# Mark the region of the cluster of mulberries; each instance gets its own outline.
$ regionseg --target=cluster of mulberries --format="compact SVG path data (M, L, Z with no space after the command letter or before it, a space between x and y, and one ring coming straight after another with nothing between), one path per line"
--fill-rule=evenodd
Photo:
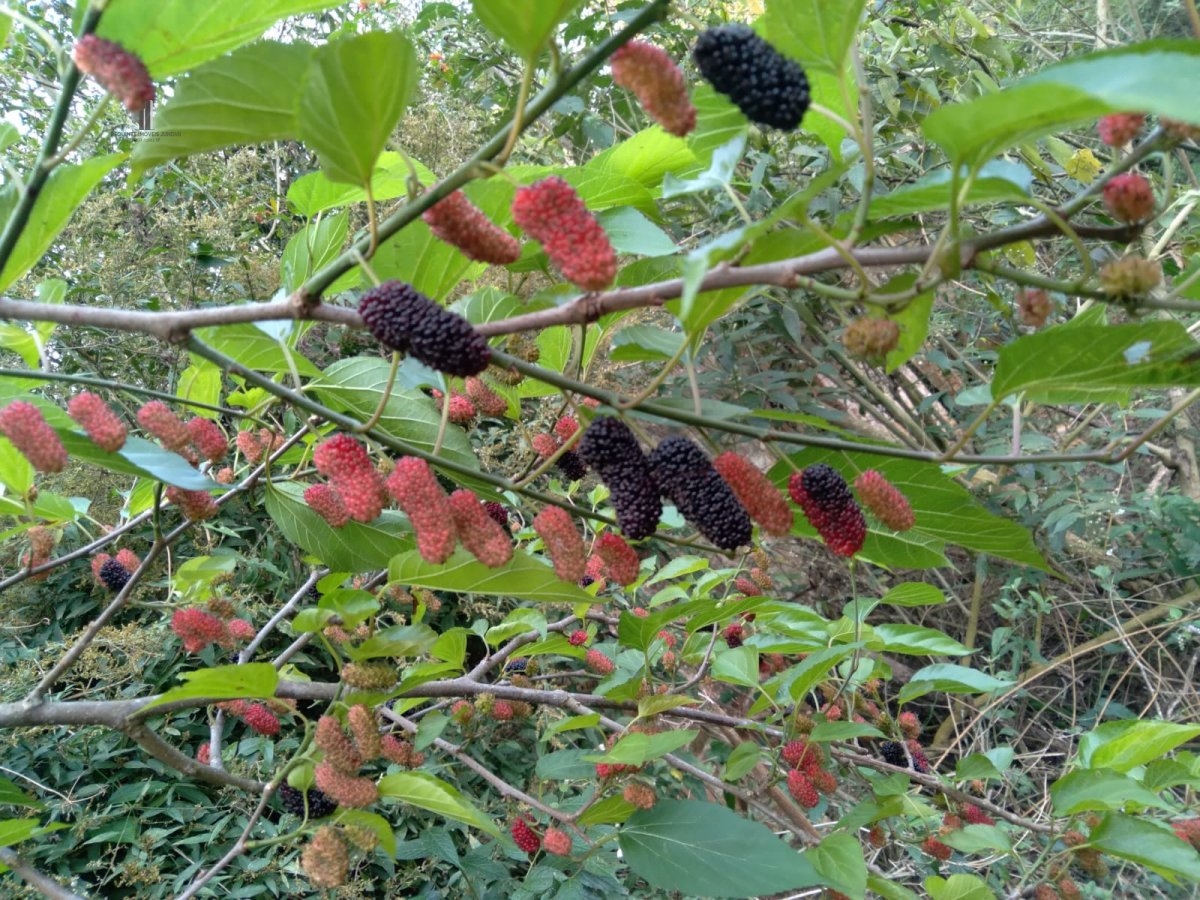
M632 40L617 50L610 59L614 83L634 93L643 108L651 118L670 134L683 137L694 129L697 115L688 93L686 81L680 68L666 52L646 42Z
M448 501L452 520L459 539L465 548L487 567L494 568L507 564L512 556L512 543L509 534L493 519L476 494L468 489L459 489L451 494Z
M315 445L312 459L319 473L327 477L339 496L350 518L360 522L369 522L379 517L382 510L383 487L379 476L372 464L366 449L359 441L346 434L337 434Z
M863 472L855 479L854 486L859 498L869 511L887 527L902 532L911 529L915 523L915 517L910 503L901 491L876 470L871 469Z
M234 639L224 621L220 618L198 607L185 607L174 612L171 622L171 628L181 640L186 651L196 653L201 651L211 644L215 643L224 648L233 647Z
M93 443L105 451L115 452L123 448L127 435L126 425L109 406L98 396L90 392L84 391L72 397L67 404L67 412L84 430Z
M204 521L215 517L219 511L216 501L207 491L185 489L172 485L166 488L165 493L167 500L179 507L187 519L194 522Z
M535 531L543 541L546 551L552 562L556 575L563 580L574 583L579 581L585 573L586 557L583 540L573 519L564 509L554 506L546 506L535 517L532 524Z
M640 560L635 550L618 535L610 531L605 531L596 541L593 547L594 558L601 560L603 564L602 574L622 586L632 585L637 579L640 566Z
M792 527L793 512L780 492L759 469L744 457L732 451L726 451L713 460L713 466L728 485L754 522L758 523L766 533L777 536L787 534Z
M525 232L540 242L550 260L566 279L587 291L598 291L608 287L616 276L617 264L616 254L605 231L572 187L562 178L553 176L517 190L512 205L513 218Z
M166 449L176 452L183 452L191 445L192 437L186 424L161 401L153 400L143 405L137 412L137 420L143 429L157 438Z
M80 71L93 77L109 92L118 97L126 108L133 113L140 110L154 99L155 91L149 72L141 60L117 43L88 33L79 39L73 49L73 61Z
M520 245L514 237L491 221L484 213L471 202L461 190L456 190L439 201L424 212L422 218L437 238L457 248L470 259L491 264L504 265L514 262L519 258L521 251Z
M477 377L468 377L465 382L466 395L477 409L485 416L496 417L501 417L508 411L508 401L494 390L484 381Z
M324 818L336 811L338 805L317 788L311 787L306 791L302 791L285 784L279 787L277 795L284 810L292 814L303 817L307 813L308 817L312 819Z
M808 467L800 473L794 473L789 480L789 493L833 553L838 556L851 557L862 549L867 530L866 521L843 477L829 465L817 464Z
M387 491L409 518L415 534L419 553L426 562L441 564L453 553L457 538L448 498L427 462L416 457L402 457L395 465L386 482Z
M1138 113L1118 113L1101 117L1096 125L1100 139L1105 144L1112 147L1123 147L1135 138L1145 124L1145 115Z
M18 451L22 453L38 473L54 473L62 471L68 461L68 454L54 429L46 422L40 409L33 404L23 401L12 401L0 411L0 433L7 437Z
M881 361L898 345L900 334L899 325L891 319L881 318L860 317L853 320L847 327L843 336L843 343L848 353L854 357L873 362Z
M619 528L631 539L638 540L649 536L656 528L662 512L658 488L650 463L628 426L615 417L605 417L594 420L580 441L578 453L585 463L596 470L602 482L609 488L611 500L617 512Z
M538 836L530 827L527 821L522 817L517 817L510 827L510 833L515 843L519 849L528 854L535 854L541 848L541 840Z
M135 553L127 548L123 548L114 558L106 553L97 554L91 561L91 569L96 580L110 590L117 592L124 588L133 572L141 565L141 561Z
M349 872L349 849L336 828L332 826L322 826L314 835L301 854L301 867L314 887L320 889L333 889L346 883Z
M373 336L388 348L406 353L434 369L452 375L464 377L477 374L487 367L490 353L486 339L463 317L444 308L408 284L389 280L366 292L359 301L358 311L364 323Z
M671 500L685 519L719 548L729 551L750 542L752 526L746 510L701 449L685 437L673 436L662 441L650 455L650 462L662 496Z
M1149 219L1155 209L1155 198L1149 182L1144 176L1133 172L1126 172L1115 176L1106 183L1102 192L1103 201L1110 214L1117 220L1127 223L1137 223Z
M281 447L284 439L282 435L263 426L256 432L247 430L238 432L235 441L237 448L250 464L258 463Z
M697 40L693 50L693 57L702 75L719 92L726 95L752 122L790 131L798 127L809 104L809 85L803 69L797 62L782 55L769 43L744 24L732 24L705 30Z

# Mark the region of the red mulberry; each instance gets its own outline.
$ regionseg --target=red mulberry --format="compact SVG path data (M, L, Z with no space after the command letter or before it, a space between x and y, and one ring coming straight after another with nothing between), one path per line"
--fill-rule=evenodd
M508 401L494 390L484 381L476 377L468 377L465 383L466 393L474 405L483 415L495 418L501 417L508 411Z
M512 546L510 536L491 518L474 492L466 489L458 489L449 497L449 504L454 526L464 547L486 566L493 568L505 565L512 558Z
M465 426L471 423L478 413L476 407L469 397L463 394L452 391L448 402L447 419L452 423Z
M513 218L525 232L540 242L551 261L567 280L588 291L601 291L613 282L617 268L616 255L608 236L573 188L561 177L549 177L529 186L518 189L512 205Z
M787 774L787 785L789 793L802 806L808 809L816 807L820 801L819 793L810 778L797 769L791 769Z
M568 416L562 416L556 422L554 428L554 433L561 441L565 442L571 439L579 429L579 423L574 417Z
M896 531L906 531L912 528L915 523L914 513L906 497L879 472L872 469L862 473L855 479L854 486L862 503L886 526Z
M358 310L367 328L377 340L391 349L404 352L434 369L452 375L463 377L477 374L487 367L491 353L486 340L465 318L444 308L409 285L397 280L383 283L364 294L359 302Z
M315 743L318 749L322 751L326 763L345 773L353 775L360 769L364 759L345 732L335 716L325 715L318 720L315 737Z
M504 265L514 262L520 257L521 249L517 240L490 220L481 210L474 206L461 190L456 190L439 201L424 212L422 218L437 238L457 248L470 259L491 264Z
M318 471L329 478L340 497L350 518L360 522L371 522L380 515L382 508L380 477L372 465L365 447L349 435L338 434L316 445L312 456Z
M312 510L320 515L331 527L340 528L346 525L349 521L349 516L341 497L335 488L326 484L315 484L306 488L303 495L305 502Z
M809 85L803 69L797 62L782 55L769 43L744 24L731 24L706 30L700 35L693 49L693 58L702 75L719 92L725 95L753 122L784 130L792 130L798 127L809 104Z
M13 401L0 411L0 430L25 457L36 470L43 473L54 473L62 471L68 461L68 455L56 432L45 420L39 407L24 401Z
M801 473L794 473L789 480L789 492L831 551L837 556L850 557L862 549L867 529L866 522L843 477L829 465L817 464L807 468Z
M183 489L173 485L167 487L165 493L168 500L178 506L189 521L204 521L217 515L219 510L215 500L210 494L204 491Z
M1104 203L1111 215L1117 220L1128 223L1142 222L1154 214L1155 200L1152 188L1146 178L1138 173L1127 172L1115 176L1105 184L1102 195Z
M409 518L416 536L418 550L422 558L428 562L438 564L444 562L454 552L457 537L448 497L427 462L417 457L402 457L396 464L386 483L388 492Z
M187 427L163 402L155 400L142 405L137 414L138 422L144 430L158 438L164 447L175 452L181 452L191 444L191 435Z
M1145 124L1145 115L1136 113L1118 113L1101 117L1098 123L1097 128L1101 141L1105 144L1112 147L1123 147L1135 138Z
M780 492L758 468L739 454L730 451L721 454L713 461L713 465L745 508L752 520L758 523L766 533L777 536L787 534L792 527L793 512Z
M519 849L528 854L535 854L541 846L541 841L537 835L523 818L517 818L510 827L511 836Z
M222 620L196 607L188 607L177 610L172 617L171 628L182 641L186 652L199 652L212 643L225 644L229 638L228 631Z
M682 137L694 129L696 122L696 111L690 99L682 71L666 52L652 45L641 41L632 41L619 48L610 59L614 82L634 93L649 116L671 134Z
M950 847L935 837L930 836L922 843L921 848L925 853L936 859L944 862L951 858L953 851Z
M214 464L221 461L227 454L229 445L228 439L217 423L210 419L197 416L188 421L187 426L193 445L208 461Z
M650 455L650 463L662 495L673 502L685 519L718 547L729 551L749 543L751 538L751 522L748 514L726 482L721 477L702 450L687 438L675 435L662 441Z
M640 566L640 561L636 551L618 535L612 532L604 532L597 540L594 547L594 552L604 563L606 573L614 582L626 587L637 580Z
M121 100L128 111L135 112L140 110L154 99L155 91L149 72L141 60L117 43L88 33L80 38L73 50L73 61L80 71L93 77L109 92Z
M636 540L647 537L654 532L662 512L658 489L650 464L633 434L622 421L614 417L596 419L584 434L579 445L579 455L586 464L596 469L601 480L609 488L612 502L616 509L619 527L631 539Z
M85 391L73 397L68 401L67 410L70 416L83 427L89 438L100 448L109 452L116 452L123 447L127 434L126 426L116 414L99 396Z
M509 514L507 508L501 503L494 501L485 501L483 505L489 516L501 526L507 528L509 524Z
M564 581L577 582L584 576L586 561L583 540L575 523L569 513L559 507L547 506L541 510L533 520L534 531L542 538L553 565L556 575Z
M248 705L241 718L250 728L260 735L269 736L275 736L280 733L281 725L279 718L262 703L253 703Z
M568 642L573 646L582 646L588 642L588 633L584 630L580 629L576 629L568 636Z
M590 648L585 655L585 666L594 673L602 676L606 676L612 673L615 669L615 665L612 659L596 648Z

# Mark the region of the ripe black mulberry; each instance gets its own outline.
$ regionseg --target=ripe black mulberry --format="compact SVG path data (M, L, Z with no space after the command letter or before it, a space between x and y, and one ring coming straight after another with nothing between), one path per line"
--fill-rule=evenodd
M434 369L451 375L463 377L477 374L487 367L491 354L486 339L464 318L444 308L409 285L398 280L383 283L364 294L360 300L358 310L366 326L377 340L391 349L407 353Z
M710 29L701 34L693 49L693 57L701 73L717 91L727 96L751 121L783 130L792 130L798 127L809 104L809 85L803 69L796 61L784 56L769 43L744 24L731 24Z
M649 462L629 428L620 420L614 417L599 418L588 428L579 444L578 454L585 463L596 470L601 480L610 489L610 496L617 513L619 526L626 536L635 540L647 537L655 531L662 512L658 488Z
M750 517L731 489L702 450L690 440L681 436L672 436L661 442L651 454L650 461L662 495L672 501L686 520L717 546L729 551L750 543L752 527Z

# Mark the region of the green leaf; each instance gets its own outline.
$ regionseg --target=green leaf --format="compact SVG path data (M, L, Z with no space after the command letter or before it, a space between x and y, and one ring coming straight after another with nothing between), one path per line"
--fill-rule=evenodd
M541 52L557 26L568 20L583 0L539 0L533 3L526 0L472 0L472 5L479 20L486 28L505 42L527 61L533 61Z
M357 809L343 809L338 812L337 821L339 825L366 829L375 835L377 840L377 849L389 858L394 858L396 853L396 841L394 832L389 822L379 814Z
M299 137L317 151L323 172L334 181L363 185L369 183L380 153L409 101L419 77L415 55L411 44L402 32L370 32L330 43L320 48L315 54L299 106Z
M1023 391L1025 399L1045 403L1121 402L1128 389L1138 387L1165 387L1200 384L1200 367L1186 359L1200 347L1180 323L1172 321L1152 321L1100 327L1060 325L1015 340L1001 348L990 393L997 402Z
M1012 849L1011 841L1001 829L994 825L968 825L963 828L952 831L943 837L944 842L954 849L966 854L989 852L1009 853Z
M859 25L865 0L767 0L762 21L767 39L781 52L799 59L805 66L839 75L845 70L848 52Z
M617 838L625 861L633 872L657 888L705 897L744 897L781 892L825 883L808 859L781 841L764 825L744 819L726 807L694 800L660 800L652 809L636 812L621 829Z
M996 896L984 881L975 875L956 874L946 878L939 876L930 876L925 881L925 887L931 900L995 900Z
M79 206L100 180L125 159L125 154L117 153L92 158L81 164L60 164L51 172L34 203L28 219L0 275L0 291L6 290L37 264Z
M736 782L753 770L762 757L762 752L758 744L752 741L747 741L737 745L729 755L726 761L722 779L727 782Z
M494 822L463 797L459 791L451 785L426 773L420 772L398 772L383 777L378 783L381 798L400 801L450 819L468 824L494 836L498 836L500 831Z
M953 664L934 664L918 670L901 690L898 702L904 703L933 691L939 691L947 693L991 693L1007 689L1015 685L1014 681L997 678L964 666Z
M618 763L639 766L672 752L688 744L700 733L696 730L674 730L650 734L636 732L628 733L614 744L611 749L601 755L587 757L589 762Z
M1080 764L1089 769L1110 769L1120 772L1125 772L1163 756L1182 744L1200 735L1200 725L1186 725L1154 720L1104 722L1081 738L1079 749Z
M0 847L9 846L24 840L33 835L38 830L39 820L31 818L24 819L8 819L0 820Z
M136 142L132 156L134 178L155 166L177 158L237 145L296 138L298 134L297 106L315 49L302 43L284 44L262 41L199 68L180 81L171 97L155 115L156 139Z
M232 358L247 368L257 371L279 374L289 374L295 371L305 376L316 376L321 373L307 358L263 329L252 323L243 323L200 329L196 331L197 337L207 345Z
M621 328L614 334L608 358L613 361L663 361L671 359L686 340L682 334L650 325L630 325Z
M884 641L884 650L895 653L917 655L942 655L959 656L973 652L941 631L920 626L895 623L883 623L873 627L875 635Z
M621 207L600 214L597 218L606 231L615 250L619 253L648 257L667 256L676 253L679 249L670 237L638 210L628 207Z
M918 895L911 890L883 876L872 874L868 878L868 888L886 900L918 900Z
M324 217L302 228L289 240L281 260L281 281L284 290L291 292L298 288L317 270L332 262L339 254L348 232L348 217L344 212Z
M40 349L36 338L33 332L19 325L5 323L0 325L0 348L16 353L21 357L26 366L32 369L38 368L40 364Z
M1160 797L1131 777L1109 769L1077 769L1052 783L1050 792L1055 811L1059 816L1072 816L1083 812L1095 810L1122 810L1126 803L1132 802L1147 807L1170 808Z
M223 374L218 367L200 357L191 355L191 364L180 376L175 394L182 400L214 406L220 405ZM197 415L217 420L220 415L214 410L196 409Z
M207 0L199 9L193 0L122 0L108 4L100 23L97 34L120 43L143 61L156 80L188 70L257 38L275 23L288 16L318 11L341 5L341 0Z
M836 741L849 741L862 737L885 737L877 727L864 723L840 721L818 722L810 733L810 738L813 742L822 743Z
M979 779L994 779L1003 777L1003 773L1011 764L1014 754L1011 748L994 748L984 753L978 753L972 754L959 760L956 766L956 777L962 780ZM998 759L997 754L1005 753L1005 758Z
M760 681L759 656L758 649L748 644L739 647L727 649L716 656L712 666L712 677L718 681L750 687L756 687Z
M872 197L870 212L873 218L884 218L910 215L949 208L957 202L951 195L952 179L950 169L942 169L923 177L914 183L899 188L886 195ZM1032 190L1033 173L1024 164L999 160L993 160L984 165L972 180L962 201L963 206L1023 200ZM966 168L961 170L959 186L965 186Z
M40 801L20 788L8 778L0 777L0 806L23 806L35 808L41 808L45 805Z
M828 887L853 897L864 897L867 881L867 870L862 846L857 838L845 832L837 832L828 836L805 854Z
M385 510L378 520L370 523L350 522L336 530L303 501L304 485L288 482L270 484L265 494L265 505L267 512L288 540L319 559L332 570L346 572L363 572L385 566L398 550L412 545L411 527L406 517L395 511Z
M346 648L347 656L356 661L360 661L384 657L393 658L404 658L424 655L432 648L438 636L427 624L411 624L393 626L378 632L356 647Z
M245 698L273 698L278 682L278 672L271 663L246 663L246 664L222 666L189 672L180 673L180 678L187 684L169 690L146 705L142 710L180 701L203 699L219 700Z
M295 180L288 189L287 198L293 209L300 215L312 218L324 211L366 201L367 195L364 187L331 181L322 171L313 171ZM372 178L371 195L377 203L408 195L410 174L414 168L421 186L429 186L437 181L437 177L419 161L404 157L394 151L385 151L379 155ZM473 184L466 189L469 196L478 188Z
M73 459L89 462L114 472L133 475L191 490L224 491L225 487L213 481L194 468L178 454L137 436L129 436L121 449L112 453L102 450L84 435L71 431L58 431L64 446Z
M946 598L943 592L934 586L921 582L905 582L891 588L879 601L884 604L906 607L912 606L939 605L946 602Z
M660 185L666 173L697 169L699 165L686 140L666 133L658 125L639 132L599 153L587 163L587 168L615 173L638 182L648 189L654 190Z
M928 116L922 126L925 134L956 160L981 160L1045 134L1092 122L1108 112L1139 111L1200 125L1200 117L1191 87L1200 77L1200 49L1194 42L1158 41L1088 55L1047 68L997 93L985 95L968 102L944 106Z
M516 551L508 564L498 568L488 568L465 550L460 549L443 564L429 564L415 551L400 554L391 559L389 566L389 581L438 590L447 590L493 596L517 597L527 601L592 604L597 600L574 584L560 580L551 567L521 551Z
M1168 829L1160 827L1142 818L1111 812L1106 814L1098 827L1092 829L1089 836L1089 845L1100 851L1146 866L1172 881L1183 878L1193 882L1200 881L1200 856L1190 844L1184 842Z
M385 394L391 366L386 360L368 357L350 357L338 361L329 366L313 387L320 401L338 411L344 412L366 421L374 414ZM435 449L440 421L440 414L430 399L418 391L393 386L376 427L377 431L394 439L431 452ZM478 460L465 433L461 429L448 428L438 454L443 458L474 469L478 469Z
M579 818L579 825L588 826L602 824L613 824L626 822L638 809L618 794L603 799L587 808ZM595 777L595 771L593 767L591 771L587 777Z
M891 313L888 317L899 326L900 332L897 344L886 356L886 371L890 374L907 362L921 350L927 337L934 298L934 291L926 291L917 295L903 308ZM915 282L915 273L904 273L890 280L884 289L891 291L909 290Z

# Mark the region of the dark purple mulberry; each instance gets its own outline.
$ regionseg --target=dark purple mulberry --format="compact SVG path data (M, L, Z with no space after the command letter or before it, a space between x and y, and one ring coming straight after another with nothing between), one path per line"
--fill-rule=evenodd
M908 767L908 759L902 744L897 741L884 741L880 746L880 755L885 761L894 766L903 767Z
M867 530L866 521L845 480L836 470L826 464L817 464L808 467L800 473L794 473L789 480L789 493L833 553L843 557L851 557L862 549Z
M559 458L556 465L566 478L571 481L580 481L586 476L587 466L577 451L567 449Z
M654 532L662 512L658 489L650 464L630 429L620 420L614 417L604 417L593 422L580 441L578 453L584 462L596 470L602 482L609 488L611 500L616 510L619 526L626 536L634 540L647 537Z
M122 563L114 558L105 561L99 570L98 576L101 582L111 591L118 592L124 588L132 576Z
M318 788L312 787L307 790L307 806L309 818L314 819L327 817L337 810L337 804ZM284 810L289 813L303 817L305 813L305 802L306 792L294 788L284 783L278 790L278 796Z
M717 546L728 551L750 543L752 527L749 515L703 451L688 438L673 435L661 442L650 455L650 462L662 495L672 501L686 520Z
M751 121L784 130L791 130L798 127L809 104L809 85L803 69L796 61L782 55L769 43L744 24L732 24L705 30L697 40L693 50L693 57L702 75L719 92L726 95Z
M509 517L507 508L501 503L494 501L486 501L482 504L490 517L503 527L507 527L509 522Z
M488 366L490 352L486 339L464 318L446 309L403 282L388 281L370 290L360 299L358 310L366 326L377 340L391 349L405 352L434 369L452 375L464 377L477 374Z

